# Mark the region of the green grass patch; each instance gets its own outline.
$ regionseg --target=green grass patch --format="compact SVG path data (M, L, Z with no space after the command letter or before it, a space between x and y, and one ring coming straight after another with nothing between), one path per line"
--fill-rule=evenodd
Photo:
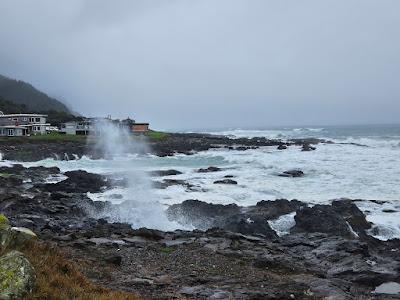
M147 136L151 138L152 139L160 140L165 139L168 137L168 134L163 132L155 131L149 131L148 133L147 131Z
M167 254L171 254L174 250L173 248L169 247L164 247L160 249L161 252Z
M18 136L8 137L0 137L0 142L11 142L16 143L14 142L22 143L26 141L86 141L87 137L88 136L80 135L69 135L57 133L51 133L47 134L42 134L27 136Z
M13 175L9 173L0 173L0 177L7 178L11 177Z
M58 141L82 141L86 140L87 136L81 135L69 135L57 133L55 132L56 133L52 133L40 135L31 135L30 137L26 137L29 139L34 140L39 140Z

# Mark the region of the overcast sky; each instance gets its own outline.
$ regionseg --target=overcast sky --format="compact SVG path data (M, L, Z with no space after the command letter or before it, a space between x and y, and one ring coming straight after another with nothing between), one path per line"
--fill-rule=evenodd
M74 110L88 116L132 117L139 121L148 121L157 129L177 129L223 127L258 127L263 126L374 123L399 123L400 107L400 0L331 0L276 1L260 0L194 0L144 1L122 0L63 1L45 0L0 0L0 74L27 81L49 94L65 102Z

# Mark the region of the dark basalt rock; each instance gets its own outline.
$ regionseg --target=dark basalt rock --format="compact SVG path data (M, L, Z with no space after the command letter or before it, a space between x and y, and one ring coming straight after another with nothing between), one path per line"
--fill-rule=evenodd
M284 171L284 172L278 175L278 176L283 177L303 177L305 175L303 171L299 170L287 170L289 171Z
M172 156L177 153L189 155L197 152L204 151L215 148L224 148L240 150L254 149L258 147L272 146L277 147L283 144L288 145L297 145L301 146L305 144L314 145L320 143L329 143L329 141L311 138L305 139L292 139L284 142L278 139L268 139L264 137L246 138L233 138L226 136L221 136L208 134L190 133L168 133L166 137L161 139L153 139L143 136L147 141L149 145L149 152L162 157L167 156ZM7 141L0 144L0 151L3 155L3 159L15 161L37 161L48 158L53 158L59 160L68 160L82 157L84 154L95 159L104 158L104 153L98 150L90 139L82 138L83 139L69 140L60 138L56 140L24 139L7 139ZM132 153L137 153L139 149L131 149Z
M133 230L133 232L132 232L134 236L138 236L146 239L153 240L161 240L165 238L165 233L159 230L144 228L139 228L141 229Z
M307 232L311 233L314 232L327 233L327 234L340 236L348 238L353 238L355 237L351 230L350 226L346 221L344 217L337 212L332 206L328 205L316 205L312 207L304 207L297 210L295 218L296 224L292 229L291 232Z
M0 177L1 178L8 178L15 181L15 185L19 185L19 181L29 182L34 184L38 183L43 182L43 179L53 175L60 174L60 169L56 167L52 167L48 168L42 166L26 168L19 164L15 164L10 167L0 167L0 173L4 175Z
M346 199L341 200L337 200L332 202L332 206L334 210L338 213L351 225L352 229L358 233L358 234L365 233L365 230L371 229L371 223L367 221L365 216L361 210L350 200Z
M280 216L294 212L299 209L307 206L307 204L297 200L291 200L291 201L284 199L276 199L278 200L268 201L263 200L257 203L255 207L252 207L248 209L247 213L258 214L269 220L278 218Z
M278 150L283 150L287 149L287 146L283 144L282 144L278 146L277 149Z
M221 221L218 227L229 231L236 232L248 235L256 235L260 234L270 239L278 237L276 233L269 225L266 219L262 217L254 215L241 214L237 214L229 217L225 220Z
M230 179L222 179L224 180L220 180L214 181L214 184L225 184L236 185L238 184L237 181Z
M194 187L193 185L184 180L172 179L165 179L161 182L157 181L154 181L152 184L154 188L161 189L165 189L171 186L179 185L184 187L190 190L191 189Z
M164 177L165 176L173 176L183 174L180 171L171 169L172 170L163 170L151 171L150 174L152 176Z
M116 206L106 202L92 202L85 193L58 191L49 192L39 185L32 189L19 181L20 185L9 185L10 177L1 179L6 185L0 185L0 212L9 218L11 226L22 226L31 228L39 237L42 243L50 243L67 251L69 260L88 264L82 270L89 278L106 288L133 291L148 299L170 298L179 299L189 297L197 298L274 299L396 299L398 295L382 295L370 293L379 285L386 282L399 282L400 260L399 256L400 240L381 241L361 234L370 226L363 215L351 200L334 201L331 205L319 205L309 208L302 202L295 200L262 201L253 206L244 208L236 205L216 205L194 200L171 206L168 212L176 221L183 217L186 222L213 229L188 231L180 230L168 232L143 228L135 230L129 224L111 223L111 219L100 218ZM290 234L278 238L269 226L267 220L296 210L296 225ZM347 236L351 232L348 222L361 237ZM28 171L17 168L21 174Z
M302 151L312 151L317 149L309 144L303 144L301 152Z
M216 172L221 171L221 168L216 167L212 166L211 166L207 168L202 168L197 171L199 173L205 173Z
M105 261L111 264L118 266L120 266L122 262L122 257L119 255L111 255L106 257L105 256Z
M58 191L59 192L75 193L100 192L103 188L107 186L107 181L103 176L96 174L89 173L81 170L77 170L63 173L69 178L60 182L53 184L46 184L42 187L47 191L54 192Z
M167 209L167 215L170 220L174 220L186 225L191 224L199 229L205 230L209 228L213 227L223 219L229 216L240 213L240 208L235 204L224 205L207 203L197 200L187 200L179 204L175 204L171 206Z

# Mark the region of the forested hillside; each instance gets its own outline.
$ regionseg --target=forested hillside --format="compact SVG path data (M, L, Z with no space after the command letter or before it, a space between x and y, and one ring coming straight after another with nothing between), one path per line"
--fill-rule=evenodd
M71 113L69 109L65 105L59 101L55 99L50 97L44 93L38 90L30 84L23 81L16 80L0 75L0 97L9 101L16 104L23 105L28 109L32 111L58 111L60 112Z

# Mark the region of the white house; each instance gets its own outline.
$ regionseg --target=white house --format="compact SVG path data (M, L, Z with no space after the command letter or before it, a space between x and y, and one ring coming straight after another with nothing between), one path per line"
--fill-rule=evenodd
M72 121L64 123L61 124L61 127L59 132L62 134L73 135L87 135L94 130L94 126L91 120L87 119L88 120L78 121Z
M32 134L46 134L46 127L51 126L46 121L47 115L39 114L4 114L0 110L0 136L24 136Z

